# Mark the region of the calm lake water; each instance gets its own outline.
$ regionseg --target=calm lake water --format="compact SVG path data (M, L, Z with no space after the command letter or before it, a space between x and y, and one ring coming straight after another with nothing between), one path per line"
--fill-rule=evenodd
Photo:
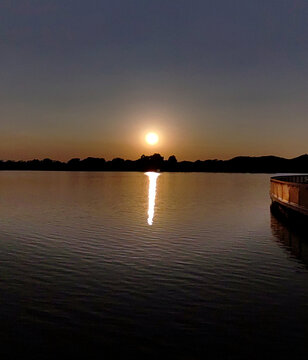
M259 353L276 355L301 353L306 356L308 317L308 242L304 235L295 234L270 214L269 175L255 174L162 173L157 178L140 173L0 172L0 353L14 354L17 350L45 356L63 352L111 354L159 355L164 354L191 359L203 358L214 350L216 358L257 358Z

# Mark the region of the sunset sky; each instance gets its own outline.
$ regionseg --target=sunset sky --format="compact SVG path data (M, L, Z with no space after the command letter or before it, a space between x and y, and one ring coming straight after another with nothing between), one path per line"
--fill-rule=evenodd
M307 140L308 130L308 87L308 0L66 0L1 0L0 5L0 123L0 159L15 159L49 158L65 160L75 157L120 157L134 159L157 152L166 157L175 154L179 160L191 160L215 158L226 159L239 155L274 155L292 157L308 152ZM150 131L156 132L161 140L153 147L145 142L144 137Z

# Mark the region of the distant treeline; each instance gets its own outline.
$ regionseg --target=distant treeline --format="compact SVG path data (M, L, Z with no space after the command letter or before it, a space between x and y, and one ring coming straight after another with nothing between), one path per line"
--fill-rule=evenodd
M203 161L199 160L193 162L189 161L178 161L174 155L170 156L166 161L160 154L154 154L150 156L143 155L137 160L125 160L121 158L116 158L107 162L104 158L97 158L89 157L85 159L74 158L66 162L62 162L49 159L24 161L0 161L0 170L29 170L74 171L148 171L153 170L185 172L238 172L261 173L293 172L308 173L308 155L304 155L291 159L287 159L275 156L247 157L242 156L233 158L229 160L207 160Z

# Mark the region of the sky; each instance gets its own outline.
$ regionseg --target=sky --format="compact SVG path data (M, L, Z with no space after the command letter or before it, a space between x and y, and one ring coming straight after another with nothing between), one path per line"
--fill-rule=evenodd
M118 157L133 159L158 152L167 157L173 154L180 160L228 159L238 155L272 155L292 157L307 153L308 111L308 0L52 0L0 0L0 159L25 160L33 158L67 160L73 157L103 157L107 159ZM153 146L147 145L143 139L148 131L155 131L160 137L159 143Z

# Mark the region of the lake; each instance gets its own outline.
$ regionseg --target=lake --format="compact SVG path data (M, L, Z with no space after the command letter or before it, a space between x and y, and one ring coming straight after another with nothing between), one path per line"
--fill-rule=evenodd
M130 354L137 356L167 355L179 358L198 359L214 352L216 358L259 358L260 354L295 354L307 351L308 297L308 242L305 234L296 234L270 214L269 174L162 173L158 175L128 172L4 172L0 173L0 317L0 354L13 355L18 351L43 356L55 356L60 353L109 355Z

